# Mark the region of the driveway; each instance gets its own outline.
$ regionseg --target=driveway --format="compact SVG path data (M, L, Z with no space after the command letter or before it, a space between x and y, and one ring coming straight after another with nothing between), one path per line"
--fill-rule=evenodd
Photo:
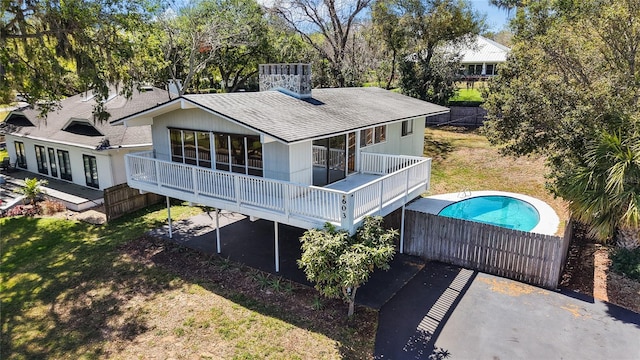
M451 359L640 359L640 315L624 309L572 292L554 292L506 279L430 261L415 277L388 302L381 308L376 343L376 359L438 359L447 356Z

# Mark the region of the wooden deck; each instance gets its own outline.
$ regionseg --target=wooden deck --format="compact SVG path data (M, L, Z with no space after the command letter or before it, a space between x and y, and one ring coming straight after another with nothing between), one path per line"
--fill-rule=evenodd
M319 187L232 173L156 159L151 152L125 155L128 184L134 188L213 207L304 228L322 227L326 221L353 233L367 215L386 215L425 191L429 185L431 160L427 158L361 153L361 167L359 173L326 187Z

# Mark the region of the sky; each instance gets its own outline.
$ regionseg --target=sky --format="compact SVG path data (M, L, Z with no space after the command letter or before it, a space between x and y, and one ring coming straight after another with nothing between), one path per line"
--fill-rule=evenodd
M498 32L506 27L508 21L507 14L506 10L499 9L495 6L489 5L489 0L468 0L476 10L482 14L486 15L486 19L488 30L494 32ZM513 10L510 15L513 16Z

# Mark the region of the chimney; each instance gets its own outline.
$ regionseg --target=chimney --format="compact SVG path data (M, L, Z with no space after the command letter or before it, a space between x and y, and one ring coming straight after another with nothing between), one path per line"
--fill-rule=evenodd
M182 87L182 83L179 79L175 81L171 79L169 80L168 81L168 90L170 94L177 95L179 96L180 95L180 91Z
M259 64L259 83L260 91L276 90L284 93L299 99L311 98L311 64L295 63L297 64Z

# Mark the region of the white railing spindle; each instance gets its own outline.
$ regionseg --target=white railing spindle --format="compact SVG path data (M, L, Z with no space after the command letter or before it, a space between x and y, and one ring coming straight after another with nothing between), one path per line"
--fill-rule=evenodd
M403 197L406 203L409 194L423 186L428 186L430 171L430 159L415 157L365 153L360 154L361 173L382 175L381 177L348 192L263 178L199 167L192 165L156 159L152 151L139 154L127 154L126 159L128 181L135 187L135 182L157 186L158 193L162 194L165 187L168 193L174 190L190 193L195 201L205 200L206 197L233 202L239 208L250 206L276 212L287 218L294 216L329 222L350 230L363 216L382 212L385 207ZM334 156L330 153L322 159L316 156L314 150L314 160L332 163Z

